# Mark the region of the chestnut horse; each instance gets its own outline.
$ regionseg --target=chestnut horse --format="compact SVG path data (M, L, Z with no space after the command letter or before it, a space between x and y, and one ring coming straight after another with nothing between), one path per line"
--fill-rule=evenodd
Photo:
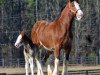
M40 47L41 45L45 48L49 50L54 51L55 57L55 61L54 66L55 64L54 68L53 75L58 75L58 68L59 62L60 50L63 49L64 49L64 55L63 64L63 68L62 75L68 74L67 73L67 62L69 58L69 55L71 50L72 42L72 37L73 39L71 28L72 30L72 23L75 17L76 17L77 20L81 20L82 16L83 18L83 13L79 6L78 2L76 1L78 0L70 0L63 10L62 11L59 18L55 20L52 22L48 22L43 20L41 21L37 21L33 27L32 30L31 34L32 42Z

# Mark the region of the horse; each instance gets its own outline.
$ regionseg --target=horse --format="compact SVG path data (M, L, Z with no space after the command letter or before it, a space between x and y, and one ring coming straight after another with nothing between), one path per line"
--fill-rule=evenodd
M59 17L55 20L51 22L48 22L44 20L37 21L33 26L31 33L32 42L40 47L41 45L48 50L54 51L55 60L54 63L54 69L52 74L54 75L58 75L59 69L58 70L59 65L59 61L60 51L62 49L64 49L64 54L62 74L63 75L67 74L67 62L69 59L69 55L71 50L72 44L73 35L72 34L72 24L74 20L75 16L77 20L80 21L82 19L83 15L83 13L81 9L80 8L79 4L77 0L69 0L69 1L66 5L64 9L62 11Z
M38 54L39 55L40 54L38 49L37 45L33 44L30 38L28 38L28 37L24 31L22 31L17 38L16 43L15 41L15 46L18 48L23 45L24 47L24 51L25 63L26 75L28 75L29 71L28 70L30 64L31 74L32 75L34 75L34 68L35 62L36 60L37 70L38 68L37 75L44 75L43 72L42 68L39 58ZM47 54L46 57L44 58L45 60L48 56Z

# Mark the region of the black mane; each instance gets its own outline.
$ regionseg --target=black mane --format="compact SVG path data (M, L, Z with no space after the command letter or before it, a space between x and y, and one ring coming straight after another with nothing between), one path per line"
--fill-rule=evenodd
M25 34L24 36L25 42L29 44L32 49L36 48L38 46L34 44L33 44L32 40Z

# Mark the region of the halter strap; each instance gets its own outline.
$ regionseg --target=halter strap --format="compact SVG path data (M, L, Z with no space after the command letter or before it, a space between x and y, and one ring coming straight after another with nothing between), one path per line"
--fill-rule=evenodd
M76 11L72 9L71 8L70 4L71 6L71 2L69 2L69 7L72 12L76 14L80 9L76 10Z
M82 9L78 9L76 12L76 13L80 10Z

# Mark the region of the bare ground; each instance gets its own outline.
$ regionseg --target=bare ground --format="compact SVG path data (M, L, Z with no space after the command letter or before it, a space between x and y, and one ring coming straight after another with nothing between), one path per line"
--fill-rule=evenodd
M0 73L13 74L21 74L25 73L25 69L23 68L0 68ZM100 70L100 65L96 66L69 66L68 69L70 71L75 71L88 70ZM46 72L46 68L42 69L45 71L43 72ZM60 69L61 72L62 67L58 68ZM35 71L36 73L36 69L35 67Z

